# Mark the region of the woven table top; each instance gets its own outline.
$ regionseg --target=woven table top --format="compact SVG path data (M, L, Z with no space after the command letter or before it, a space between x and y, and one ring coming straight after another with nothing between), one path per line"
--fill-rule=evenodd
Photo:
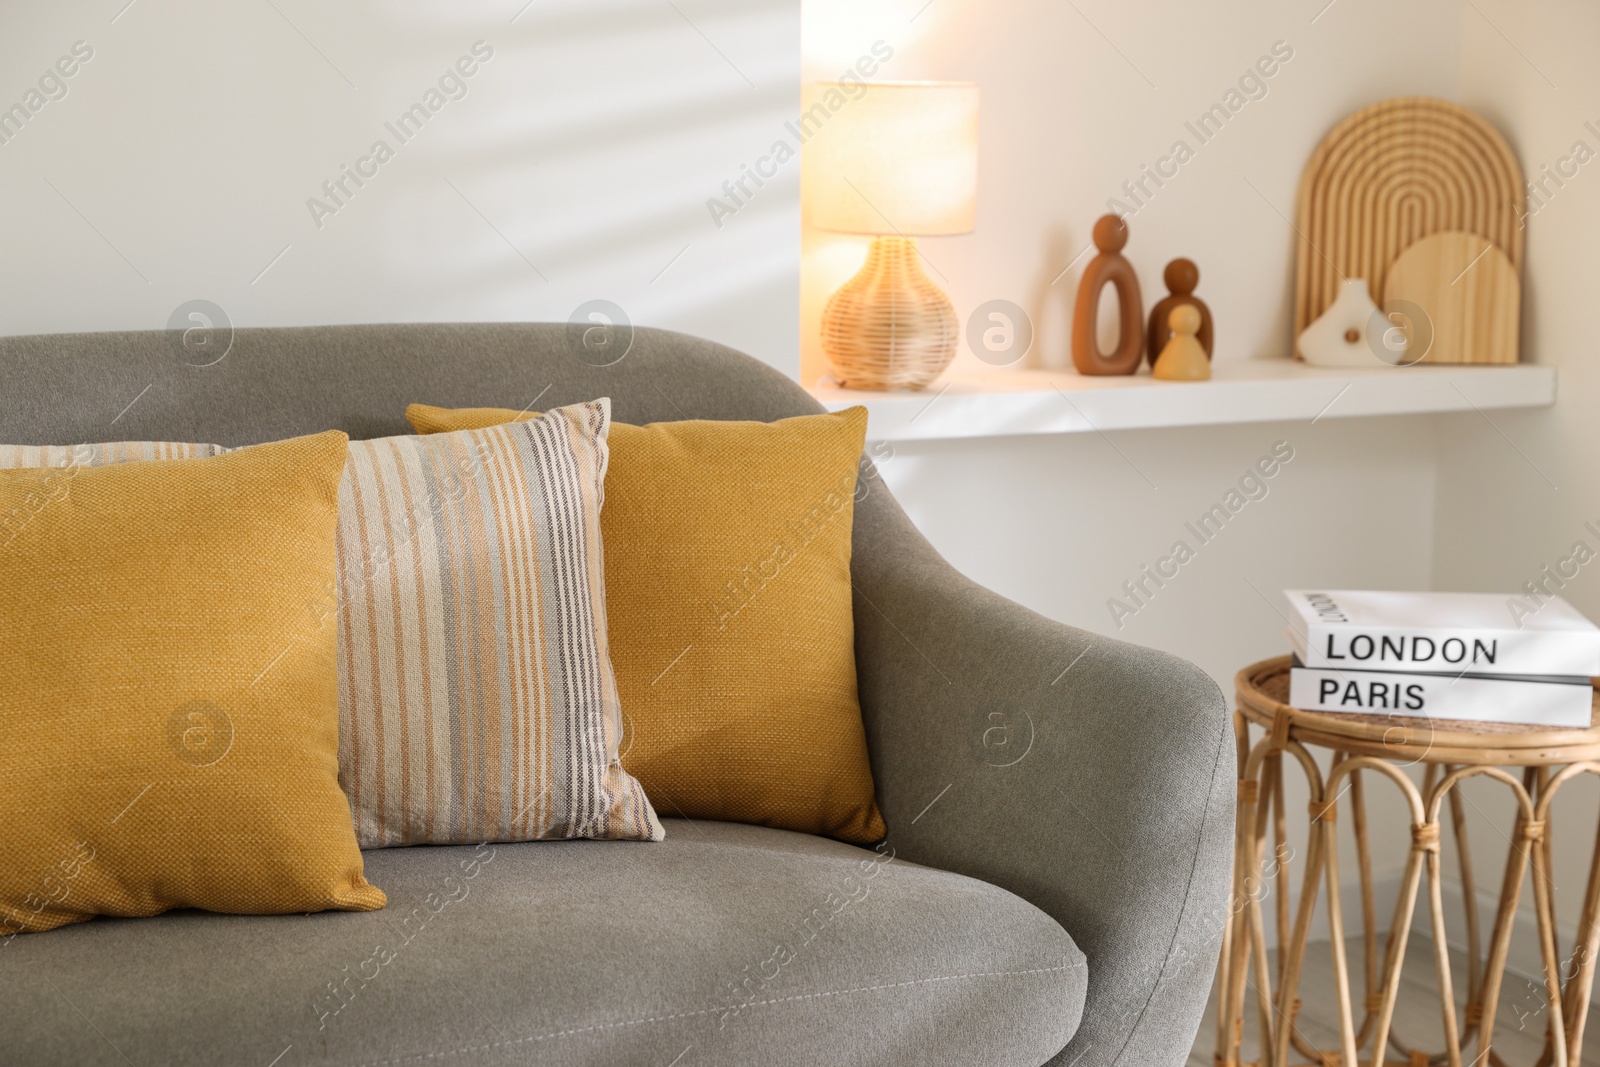
M1403 760L1469 765L1553 765L1600 758L1600 696L1592 706L1589 729L1530 727L1516 724L1434 719L1397 715L1313 712L1288 706L1290 656L1281 656L1259 662L1241 670L1236 677L1237 710L1249 722L1270 730L1280 714L1288 715L1290 740L1339 751Z

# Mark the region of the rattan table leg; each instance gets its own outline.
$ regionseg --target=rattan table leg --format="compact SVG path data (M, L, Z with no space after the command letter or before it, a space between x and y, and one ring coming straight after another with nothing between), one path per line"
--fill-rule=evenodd
M1234 716L1234 748L1237 761L1237 789L1234 796L1234 860L1227 899L1227 914L1222 921L1222 949L1216 962L1216 1042L1211 1051L1211 1058L1220 1067L1238 1063L1238 1038L1234 1028L1235 1007L1232 992L1234 988L1234 944L1241 904L1242 883L1238 869L1242 863L1238 849L1238 828L1245 824L1245 758L1250 752L1250 724L1235 709Z
M1536 807L1545 813L1534 817L1544 826L1543 835L1538 844L1544 854L1544 866L1546 871L1553 871L1552 830L1553 819L1548 810L1550 805L1542 802L1546 796L1552 794L1552 768L1548 766L1540 766L1537 772L1537 792L1534 797ZM1556 913L1555 886L1552 879L1547 885L1550 910L1553 917ZM1558 927L1553 923L1555 949L1558 960L1562 958Z
M1261 898L1266 885L1260 875L1262 852L1268 829L1269 814L1276 790L1270 767L1272 762L1267 740L1262 740L1252 758L1255 762L1254 780L1260 783L1262 796L1254 814L1253 831L1247 844L1246 859L1246 913L1248 917L1249 943L1251 964L1257 975L1255 986L1262 1067L1271 1067L1287 1061L1273 1061L1268 1054L1271 1044L1271 1035L1275 1032L1273 980L1267 957L1265 927L1262 915ZM1260 752L1269 752L1265 759L1254 759Z
M1213 1060L1218 1067L1234 1067L1238 1062L1240 1053L1242 1004L1240 998L1235 998L1233 976L1243 963L1235 963L1236 949L1241 936L1244 886L1242 872L1242 856L1240 828L1246 825L1243 803L1247 789L1244 777L1249 748L1249 726L1244 716L1236 710L1233 715L1238 785L1236 797L1236 824L1229 909L1226 917L1215 985L1217 993L1216 1041Z
M1303 966L1309 932L1323 870L1326 835L1315 832L1315 824L1309 836L1306 859L1296 915L1287 950L1279 949L1285 956L1282 980L1278 995L1279 1003L1285 1006L1285 1012L1280 1015L1270 1060L1264 1050L1263 1063L1288 1065L1291 1039L1294 1035L1293 1007ZM1322 775L1315 761L1301 745L1291 742L1286 749L1300 764L1305 775L1312 803L1320 805L1324 796Z
M1478 1049L1491 1050L1500 992L1523 881L1528 865L1527 850L1514 845L1509 849L1498 907L1491 932L1490 949L1484 968L1481 999L1482 1015L1478 1037ZM1522 826L1523 820L1519 814L1517 824Z
M1251 896L1249 903L1250 930L1253 966L1257 974L1256 995L1258 1014L1258 1028L1262 1067L1277 1067L1288 1063L1287 1057L1278 1057L1272 1054L1274 1035L1280 1031L1286 1033L1293 1025L1284 1010L1278 1010L1275 1021L1271 974L1265 946L1265 930L1259 896Z
M1249 843L1256 821L1255 814L1259 789L1259 779L1246 778L1242 758L1237 805L1233 873L1233 893L1227 922L1231 932L1225 936L1226 946L1225 965L1220 975L1218 1043L1215 1056L1218 1063L1237 1063L1241 1051L1245 985L1250 936L1247 925L1248 898L1252 892L1247 860L1252 851ZM1236 719L1240 730L1239 745L1244 746L1248 741L1248 733L1241 718Z
M1377 929L1371 859L1362 773L1354 769L1350 774L1350 802L1359 876L1363 939L1363 1002L1366 1017L1363 1022L1362 1039L1366 1036L1367 1028L1375 1014L1371 1006L1379 985L1379 968L1377 950Z
M1546 891L1542 893L1537 883L1534 888L1534 903L1542 962L1544 957L1544 926L1548 918L1552 954L1559 960L1559 949L1556 943L1553 896ZM1539 880L1541 870L1549 871L1548 854L1544 854L1545 863L1531 853L1544 851L1538 841L1525 840L1526 824L1536 820L1532 811L1518 825L1513 845L1530 853L1529 860L1535 883ZM1524 769L1523 780L1524 790L1537 805L1548 793L1548 778L1542 767L1530 766ZM1553 1022L1547 1021L1544 1047L1534 1067L1565 1067L1564 1058L1557 1059ZM1547 972L1547 995L1548 991L1548 967Z
M1482 972L1477 1043L1479 1051L1472 1063L1493 1062L1497 1059L1491 1046L1499 995L1524 872L1527 866L1529 850L1520 843L1527 834L1526 827L1535 811L1527 789L1503 769L1487 765L1461 767L1447 774L1428 800L1429 819L1437 823L1446 794L1455 803L1459 783L1470 777L1485 776L1500 782L1510 789L1517 804L1515 841L1510 849L1494 924L1489 955ZM1436 914L1434 922L1436 940L1442 939L1443 919ZM1469 1041L1464 1032L1457 1040L1457 1050ZM1448 965L1448 949L1439 953L1441 961ZM1468 1027L1473 1025L1470 999Z
M1553 1052L1565 1051L1565 1067L1574 1067L1581 1061L1581 1044L1588 1013L1600 936L1600 842L1598 838L1591 861L1573 953L1569 963L1577 966L1560 990L1561 1001L1553 1006L1552 1030L1561 1026L1561 1033L1552 1033L1552 1043L1561 1046ZM1524 834L1533 846L1536 874L1541 858L1545 869L1545 902L1548 906L1550 955L1559 960L1558 947L1555 943L1553 889L1549 883L1552 805L1556 794L1566 782L1577 776L1589 774L1600 775L1600 763L1584 761L1568 765L1552 777L1547 773L1540 778L1540 793L1531 826ZM1553 979L1559 984L1562 975L1558 970Z
M1597 835L1586 885L1583 907L1579 922L1575 952L1578 958L1578 970L1568 981L1566 990L1567 1040L1571 1067L1579 1067L1582 1057L1582 1042L1594 980L1597 953L1600 949L1600 870L1600 835Z
M1514 778L1502 770L1490 769L1480 772L1501 781L1511 789L1519 805L1513 828L1513 843L1508 850L1495 916L1491 930L1489 953L1484 965L1481 997L1482 1015L1477 1042L1480 1058L1486 1050L1489 1064L1504 1064L1492 1046L1500 993L1523 882L1529 867L1528 850L1515 842L1522 840L1523 828L1532 816L1532 802L1525 786L1533 782L1532 775L1524 775L1525 785L1519 786ZM1448 779L1443 788L1450 791L1453 804L1455 781ZM1450 777L1457 781L1471 773L1463 769ZM1548 1062L1548 1049L1540 1061Z
M1455 1006L1451 965L1443 912L1438 822L1432 822L1417 828L1431 840L1419 846L1426 850L1425 863L1429 887L1432 924L1447 1060L1449 1067L1461 1067L1460 1036Z
M1405 950L1421 878L1422 858L1420 851L1413 849L1408 852L1407 862L1386 947L1386 957L1380 994L1380 1004L1373 1036L1374 1062L1381 1062L1389 1042Z
M1327 902L1330 940L1342 1057L1345 1064L1359 1064L1353 1018L1344 932L1337 851L1336 800L1325 804L1312 800L1310 830L1313 835L1320 834L1323 840L1323 862L1327 879Z
M1324 1058L1326 1054L1316 1049L1297 1027L1299 1002L1297 997L1289 996L1286 1007L1281 997L1279 1005L1289 1030L1291 1049L1296 1050L1314 1061ZM1277 882L1278 894L1279 946L1290 944L1289 911L1289 881L1285 867L1280 865ZM1283 804L1284 792L1280 757L1275 780L1275 821L1280 828L1284 821ZM1283 971L1287 953L1279 951L1279 986L1284 987ZM1309 836L1314 837L1318 831L1314 817L1308 828ZM1285 844L1280 838L1280 857L1284 855ZM1324 865L1327 853L1324 848ZM1285 1024L1280 1018L1280 1026Z
M1390 1044L1402 1055L1413 1061L1424 1058L1430 1061L1443 1058L1445 1053L1430 1054L1409 1046L1396 1029L1390 1029ZM1441 767L1432 763L1425 765L1421 794L1424 798L1433 796L1437 787ZM1414 825L1420 825L1420 818Z
M1272 820L1275 885L1275 913L1278 945L1286 944L1289 935L1290 885L1288 865L1285 861L1286 839L1283 761L1281 753L1269 759L1273 793L1273 813ZM1279 952L1279 984L1282 985L1282 968L1283 954Z
M1558 1067L1568 1067L1566 1036L1563 1014L1560 966L1556 946L1555 922L1550 883L1550 869L1547 851L1542 846L1542 828L1536 820L1528 829L1538 828L1540 839L1528 841L1528 850L1532 855L1534 893L1536 904L1536 916L1546 977L1546 990L1550 1015L1548 1032L1551 1045L1552 1062Z
M1375 1049L1374 1062L1383 1062L1383 1052L1390 1041L1394 1010L1407 941L1421 875L1421 853L1415 846L1408 852L1407 867L1397 899L1392 924L1386 941L1383 979L1378 991L1371 1048ZM1424 817L1424 805L1415 785L1400 771L1389 763L1370 756L1348 758L1335 765L1329 775L1327 791L1338 796L1340 778L1364 768L1370 769L1393 781L1404 797L1414 824L1420 824ZM1356 1062L1348 1052L1342 1057L1349 1062ZM1341 985L1348 991L1347 972ZM1334 915L1330 910L1330 935Z
M1467 943L1467 1010L1462 1037L1463 1045L1473 1041L1481 1019L1482 995L1481 951L1478 908L1463 798L1458 790L1451 790L1449 794L1452 832L1456 845L1462 890ZM1447 776L1455 769L1447 765L1445 770Z

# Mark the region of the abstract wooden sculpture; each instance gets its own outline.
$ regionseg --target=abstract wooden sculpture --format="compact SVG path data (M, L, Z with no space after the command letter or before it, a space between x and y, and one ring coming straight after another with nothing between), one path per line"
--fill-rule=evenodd
M1426 97L1401 97L1372 105L1345 118L1322 141L1307 164L1299 191L1297 269L1293 328L1296 338L1335 301L1343 278L1364 278L1374 298L1388 299L1387 276L1403 253L1423 239L1447 231L1464 231L1486 239L1503 252L1515 275L1520 277L1523 255L1524 184L1522 171L1506 140L1484 118L1452 102ZM1423 359L1427 362L1461 362L1464 356L1437 342ZM1460 333L1435 322L1442 333Z
M1125 375L1137 372L1144 351L1145 337L1142 299L1136 274L1130 262L1120 254L1128 239L1128 227L1118 215L1108 214L1097 220L1093 230L1093 241L1099 253L1087 266L1078 288L1072 329L1072 357L1078 372L1085 375ZM1100 352L1097 336L1099 299L1106 284L1114 286L1118 299L1119 329L1117 346L1109 356Z
M1505 254L1488 239L1471 232L1449 231L1431 235L1409 246L1390 267L1383 291L1385 307L1411 304L1424 313L1432 330L1431 345L1408 362L1446 362L1472 364L1517 363L1520 310L1520 285L1518 274Z
M1180 257L1168 262L1162 277L1170 293L1155 304L1150 314L1146 349L1152 368L1160 355L1172 333L1169 323L1170 312L1179 305L1193 306L1201 315L1197 338L1208 360L1213 356L1213 322L1210 310L1203 300L1192 295L1198 283L1199 273L1197 266L1189 259Z

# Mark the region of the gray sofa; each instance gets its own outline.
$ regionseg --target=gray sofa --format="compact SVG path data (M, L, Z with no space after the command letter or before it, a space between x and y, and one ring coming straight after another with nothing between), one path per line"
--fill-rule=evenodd
M664 844L572 842L369 851L366 871L391 901L380 913L245 918L184 911L144 920L102 920L0 942L0 1062L22 1064L476 1065L481 1064L786 1064L1179 1065L1187 1054L1206 1000L1227 907L1236 769L1224 701L1209 678L1182 660L1057 624L967 581L934 552L870 470L855 512L853 579L860 694L888 840L874 851L780 830L668 818ZM734 350L683 335L641 328L620 363L592 367L564 324L472 324L240 329L221 362L202 367L172 334L157 331L0 339L0 442L35 443L154 439L244 444L340 427L356 438L406 433L405 405L548 407L610 395L617 420L775 419L819 410L791 380ZM476 854L475 876L447 896L442 879ZM376 943L403 945L387 965L369 963Z

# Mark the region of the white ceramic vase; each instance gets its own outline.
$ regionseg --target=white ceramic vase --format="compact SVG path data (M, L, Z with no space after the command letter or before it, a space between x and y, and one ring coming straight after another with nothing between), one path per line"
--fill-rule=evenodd
M1404 363L1405 336L1399 330L1389 330L1389 324L1372 299L1365 279L1350 278L1343 281L1336 300L1300 334L1297 342L1299 353L1309 365L1331 367L1366 367Z

